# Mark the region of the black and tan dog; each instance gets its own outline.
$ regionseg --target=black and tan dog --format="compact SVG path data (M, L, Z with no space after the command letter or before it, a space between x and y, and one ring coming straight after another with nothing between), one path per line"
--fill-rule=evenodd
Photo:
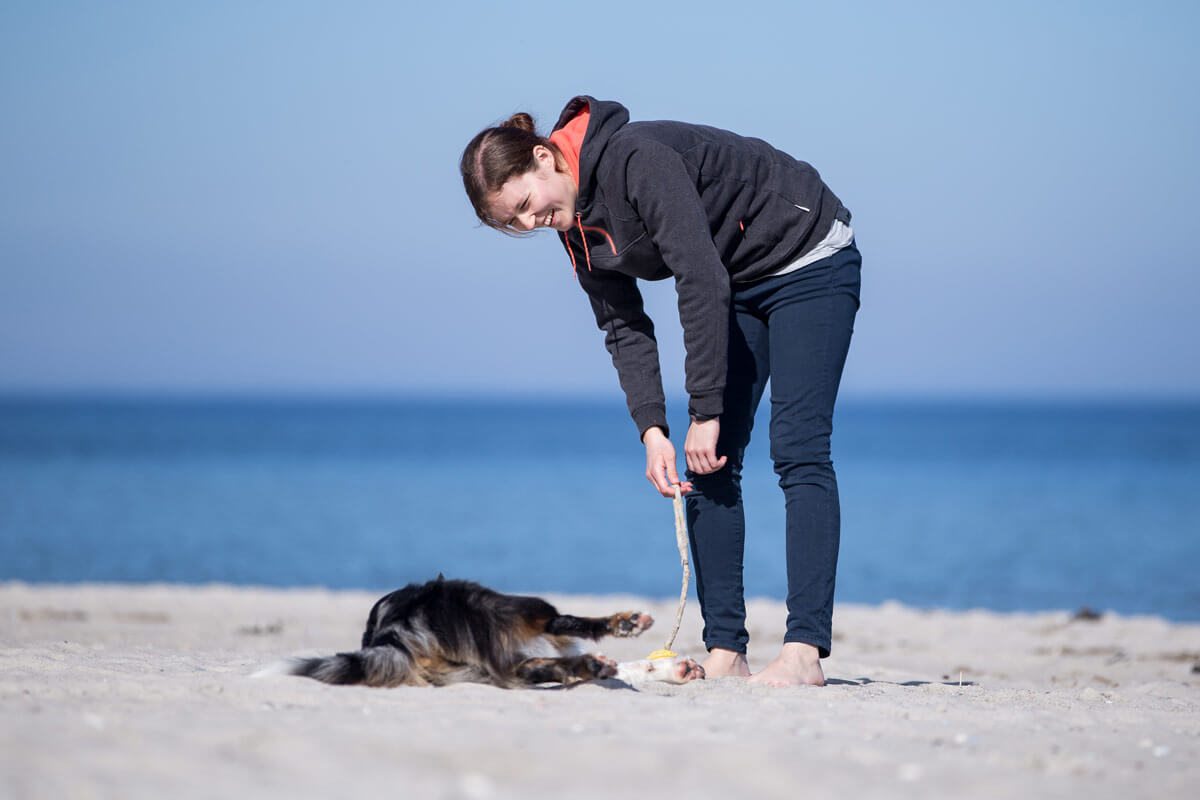
M477 682L508 688L546 683L569 683L614 677L630 682L652 680L680 683L704 677L704 669L689 658L618 663L601 655L581 652L580 641L608 636L625 637L638 636L654 623L648 614L624 611L607 617L592 618L563 615L542 598L501 594L471 582L439 578L435 581L407 586L378 600L370 612L359 650L325 657L288 659L258 674L281 673L304 676L332 684L359 684L378 687L413 686L439 686L462 682Z

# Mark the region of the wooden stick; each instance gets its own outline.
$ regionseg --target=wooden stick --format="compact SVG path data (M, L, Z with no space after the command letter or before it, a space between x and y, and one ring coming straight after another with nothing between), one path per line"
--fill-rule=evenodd
M680 487L676 484L673 502L674 511L676 540L682 568L682 585L674 627L664 649L670 651L679 630L686 602L690 576L690 565L688 553L688 538L682 497Z

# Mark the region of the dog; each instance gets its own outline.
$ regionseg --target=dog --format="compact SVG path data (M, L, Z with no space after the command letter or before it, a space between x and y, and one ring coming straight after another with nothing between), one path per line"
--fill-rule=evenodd
M546 683L571 684L613 677L631 683L650 681L681 683L704 678L704 669L690 658L645 660L620 664L600 654L581 652L580 640L598 640L606 636L625 637L639 636L654 623L649 614L627 611L604 617L580 617L560 614L553 605L538 597L506 595L469 581L447 580L442 576L423 584L410 584L379 599L370 611L359 650L324 657L287 659L257 673L305 676L330 684L382 687L413 686L442 686L463 682L483 683L505 688L528 687Z

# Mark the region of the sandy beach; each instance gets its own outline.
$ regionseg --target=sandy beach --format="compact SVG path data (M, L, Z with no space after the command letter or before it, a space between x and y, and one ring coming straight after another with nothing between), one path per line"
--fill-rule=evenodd
M827 688L768 689L731 678L634 689L615 681L561 688L508 691L480 685L382 690L330 686L294 677L250 678L256 669L281 657L355 649L366 613L379 593L203 586L33 585L0 583L0 794L6 798L273 797L359 796L370 791L415 798L494 798L673 794L778 798L808 795L851 797L1186 797L1200 788L1200 625L1104 614L1097 620L1076 619L1068 611L1022 614L914 610L897 604L837 607L833 656L825 662ZM638 659L663 643L675 604L635 597L548 596L564 613L599 614L624 609L649 610L660 622L641 639L605 641L598 650L620 660ZM785 611L780 603L753 600L749 609L752 669L763 666L781 637ZM674 649L701 658L699 617L692 603Z

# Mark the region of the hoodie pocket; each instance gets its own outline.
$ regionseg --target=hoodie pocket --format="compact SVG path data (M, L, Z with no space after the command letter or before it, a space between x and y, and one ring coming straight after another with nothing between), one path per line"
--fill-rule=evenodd
M594 233L594 229L588 228L588 243L594 245L602 241L601 246L593 246L590 259L599 267L615 270L646 279L657 279L666 274L661 255L644 225L619 222L612 226L606 242Z
M734 253L734 270L739 271L769 262L777 255L777 251L790 251L796 242L803 239L814 223L816 215L810 207L792 201L774 191L764 193L764 200L754 215L740 221L740 242Z
M811 227L813 214L811 208L794 202L775 192L768 192L764 203L753 217L742 221L744 236L748 239L768 243L772 245L789 236L797 226Z

